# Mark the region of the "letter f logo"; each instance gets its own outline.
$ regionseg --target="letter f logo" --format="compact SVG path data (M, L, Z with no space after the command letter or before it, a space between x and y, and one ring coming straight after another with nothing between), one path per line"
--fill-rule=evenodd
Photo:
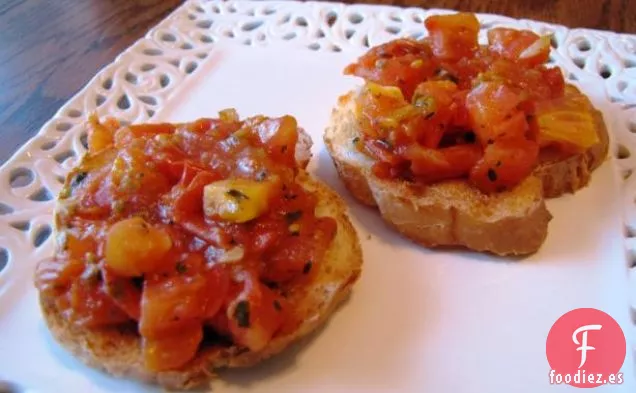
M588 350L595 350L595 348L587 345L588 340L588 331L593 330L599 330L603 327L600 325L586 325L582 326L575 330L572 336L572 341L576 344L581 346L577 348L577 351L581 351L581 362L578 368L581 368L585 364L586 360L586 355ZM577 335L582 332L582 338L581 342L577 339Z

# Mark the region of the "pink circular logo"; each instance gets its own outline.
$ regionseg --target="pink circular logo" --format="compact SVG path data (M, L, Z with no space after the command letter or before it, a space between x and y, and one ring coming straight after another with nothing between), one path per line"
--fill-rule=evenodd
M579 308L566 313L555 322L548 335L546 345L546 354L551 369L549 374L550 384L565 384L582 388L590 388L608 384L622 384L623 376L619 371L624 362L626 354L626 339L620 326L611 316L604 312L593 308Z

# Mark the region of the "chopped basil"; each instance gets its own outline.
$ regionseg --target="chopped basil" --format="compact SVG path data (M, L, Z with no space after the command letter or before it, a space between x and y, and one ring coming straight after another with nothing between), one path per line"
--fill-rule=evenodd
M488 179L492 182L496 181L497 179L497 174L495 170L491 168L489 168L487 173Z
M60 192L58 196L60 200L61 199L65 199L69 197L70 197L71 193L70 189L68 187L64 187Z
M249 303L244 300L238 302L234 311L234 317L239 327L244 328L250 328L250 310Z
M303 268L303 274L307 274L311 271L312 265L312 261L310 260L311 261L307 261Z
M177 262L175 267L177 272L180 274L182 274L186 273L188 269L184 262L182 261L178 261L180 262Z
M445 75L446 78L452 82L456 84L460 81L459 80L455 75L449 73Z
M295 222L301 218L302 216L302 211L298 210L298 211L289 212L285 214L285 218L288 224L291 224Z
M235 189L231 189L227 191L227 195L228 195L236 199L249 199L249 197L240 191Z
M256 180L259 181L264 181L267 177L267 172L263 170L263 171L258 172L256 175Z
M97 263L97 256L92 252L88 252L85 254L86 260L86 262L90 264L94 264Z
M422 95L415 98L414 103L414 104L417 108L421 108L429 112L435 112L436 107L436 103L434 98L431 96L426 96Z
M81 184L85 179L88 175L88 173L83 171L78 173L77 173L73 180L71 184L71 187L74 188Z
M111 210L116 214L120 214L124 211L125 207L125 203L123 201L119 200L116 200L111 203Z

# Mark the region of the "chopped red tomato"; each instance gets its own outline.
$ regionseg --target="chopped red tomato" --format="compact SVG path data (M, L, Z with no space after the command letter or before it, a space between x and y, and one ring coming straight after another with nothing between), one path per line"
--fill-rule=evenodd
M66 291L75 280L81 275L84 270L84 263L79 259L74 259L66 260L59 258L49 258L38 263L35 274L35 285L43 291L48 292L56 292L60 293Z
M419 123L411 124L407 132L413 136L422 145L426 147L433 148L438 146L446 129L448 128L457 111L454 95L457 91L457 87L452 81L429 81L420 84L416 89L412 100L415 107L420 112L419 119Z
M173 133L175 129L174 124L163 123L158 124L142 124L129 126L120 128L115 132L114 136L115 146L120 147L127 146L137 138L142 137L157 137L158 139L162 139L162 135L168 135Z
M255 273L248 271L243 271L237 277L241 288L239 294L228 306L227 313L228 329L234 341L241 345L246 347L253 351L258 351L264 348L282 324L284 319L283 298L255 279Z
M332 241L337 229L335 223L331 220L319 220L313 224L300 217L289 224L290 230L295 235L286 239L271 253L266 254L263 264L263 277L266 281L275 282L284 282L305 276L314 271L316 261L322 260L328 244ZM302 234L307 232L314 233L309 239ZM309 225L315 225L321 230L315 231ZM290 212L287 216L293 216L296 212Z
M419 178L428 182L445 180L465 176L478 161L482 155L482 151L480 147L476 145L461 145L438 149L431 149L422 147L415 145L411 145L406 149L405 156L410 160L412 173Z
M199 323L193 322L180 326L178 333L158 338L143 337L142 345L145 364L149 369L157 371L166 371L180 368L194 357L203 339L203 326Z
M73 282L68 293L70 309L70 319L78 325L90 328L116 325L129 321L129 318L103 290L101 285L101 273L98 266L92 265L87 265L81 277Z
M425 25L429 32L431 45L434 55L441 60L446 61L456 61L462 58L471 57L478 49L478 44L479 22L474 14L464 13L458 13L447 15L435 15L426 19Z
M480 133L480 129L497 124L502 121L513 113L522 100L520 96L513 89L502 83L488 82L480 84L469 93L466 99L466 106L469 112L476 133Z
M489 30L488 35L489 49L494 53L510 60L517 60L528 66L534 66L545 63L548 59L550 50L550 39L547 37L541 37L530 31L505 28L497 28Z
M408 39L399 39L373 48L363 56L355 63L348 66L345 70L345 74L358 76L368 81L385 86L393 86L400 89L406 99L410 100L412 94L418 84L433 76L437 66L431 56L431 51L427 44L422 42Z
M229 276L225 269L220 265L209 270L200 267L186 261L175 263L174 270L168 277L158 274L145 280L141 304L140 332L146 337L159 337L176 333L185 324L189 324L195 321L200 323L216 314L224 303L228 294Z
M285 116L279 119L267 119L255 126L255 131L266 148L269 157L275 160L282 162L291 167L295 166L295 147L298 140L297 123L293 117L289 116Z
M512 138L510 139L500 139L489 145L485 149L483 158L475 164L470 173L470 181L478 188L486 193L506 191L512 188L525 178L530 175L535 168L539 150L539 146L537 142L532 141L522 138Z
M112 273L107 269L102 269L102 273L104 282L104 289L117 306L132 319L138 320L140 317L141 288L136 286L132 279L118 276Z

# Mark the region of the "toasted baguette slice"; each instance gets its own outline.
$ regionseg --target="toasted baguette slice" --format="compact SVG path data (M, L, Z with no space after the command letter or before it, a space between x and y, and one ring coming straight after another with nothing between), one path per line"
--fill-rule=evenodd
M340 98L324 135L325 144L340 177L351 194L362 203L378 208L384 220L402 234L418 243L427 247L458 246L499 255L524 255L536 252L546 240L548 225L552 218L545 204L544 195L558 196L566 192L572 192L588 183L590 174L602 161L607 152L607 134L600 117L599 126L602 142L586 153L561 161L554 160L549 156L544 157L536 173L511 190L489 196L482 193L462 179L427 185L378 178L371 173L372 160L356 150L352 142L359 132L354 110L354 91Z
M316 215L333 217L337 222L336 236L321 262L316 264L319 270L309 285L292 289L286 296L302 323L294 332L274 337L267 347L257 353L235 346L203 345L196 357L184 367L176 371L155 372L145 368L141 348L141 339L134 326L86 330L69 323L57 310L52 300L41 296L39 300L44 319L55 340L85 364L104 371L116 377L132 379L162 386L169 389L188 389L204 385L215 377L215 370L230 367L245 367L253 365L282 351L290 345L313 331L322 324L348 296L362 269L362 252L357 234L347 215L347 207L339 196L324 184L310 177L308 173L302 169L296 178L306 190L316 195L319 201L316 210ZM301 168L305 168L310 158L311 138L302 129L295 156Z

